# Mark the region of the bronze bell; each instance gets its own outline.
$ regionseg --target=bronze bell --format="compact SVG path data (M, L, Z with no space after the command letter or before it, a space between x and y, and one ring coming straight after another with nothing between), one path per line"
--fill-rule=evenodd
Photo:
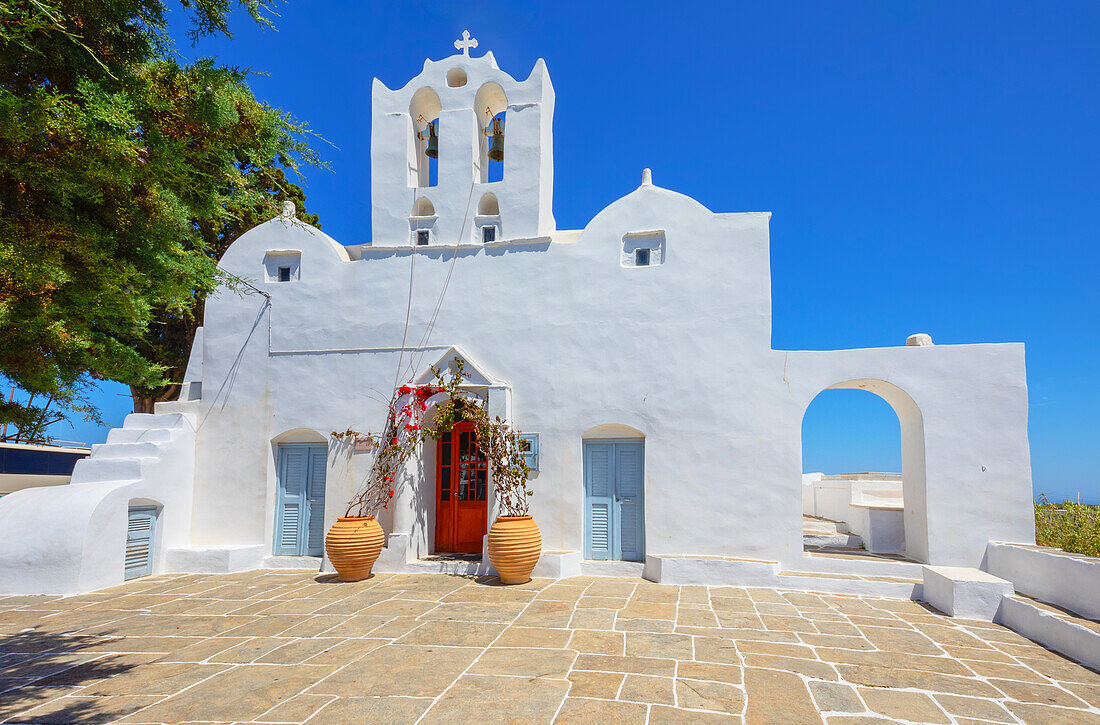
M492 123L491 142L488 152L488 158L494 161L503 162L504 158L504 138L500 118L494 118Z
M430 158L438 158L439 154L439 145L437 128L434 122L428 124L427 128L428 132L428 143L425 151L425 155Z

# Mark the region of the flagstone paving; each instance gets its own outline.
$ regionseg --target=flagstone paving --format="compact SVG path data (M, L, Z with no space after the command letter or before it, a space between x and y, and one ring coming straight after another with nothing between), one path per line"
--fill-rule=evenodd
M753 588L664 586L638 580L587 577L503 587L494 579L431 575L379 575L361 583L341 583L304 571L260 571L229 575L167 575L137 580L114 589L76 597L0 597L0 723L494 723L827 723L831 725L906 721L924 723L1065 723L1100 725L1100 675L993 623L950 619L917 602Z

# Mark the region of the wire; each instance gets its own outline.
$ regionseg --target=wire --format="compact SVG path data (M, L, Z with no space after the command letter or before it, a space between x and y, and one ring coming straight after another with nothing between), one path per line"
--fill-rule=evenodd
M453 254L437 302L426 326L425 331L414 350L420 350L419 355L414 351L410 357L410 375L415 371L424 353L423 349L429 340L451 279L459 251L459 246L462 240L472 201L472 196L476 182L471 181L467 204Z
M411 310L413 299L415 264L416 255L415 246L411 255L408 300L406 315L401 345L400 346L399 359L393 388L396 392L402 376L405 346L408 332L411 315ZM413 187L413 201L412 210L415 215L417 212L417 197L419 186ZM419 185L419 175L416 183ZM417 151L419 155L419 143ZM419 222L416 227L419 229Z

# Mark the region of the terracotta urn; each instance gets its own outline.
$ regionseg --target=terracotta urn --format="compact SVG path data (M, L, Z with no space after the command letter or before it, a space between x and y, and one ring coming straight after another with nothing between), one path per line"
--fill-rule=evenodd
M525 516L498 516L490 530L488 541L488 553L490 560L497 571L503 584L520 584L530 581L532 571L541 556L542 542L540 530L530 514Z
M350 582L358 581L368 578L384 544L384 532L373 516L341 516L328 532L325 543L326 552L341 581Z

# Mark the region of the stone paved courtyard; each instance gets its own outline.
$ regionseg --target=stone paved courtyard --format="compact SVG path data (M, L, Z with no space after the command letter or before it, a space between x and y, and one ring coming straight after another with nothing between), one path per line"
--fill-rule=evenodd
M949 619L915 602L747 588L662 586L635 579L578 578L502 588L495 580L438 575L378 575L364 583L338 583L314 573L265 571L228 575L173 575L145 578L111 590L77 597L11 597L0 599L0 722L68 723L484 723L862 723L900 721L927 723L1100 723L1100 676L995 624Z

